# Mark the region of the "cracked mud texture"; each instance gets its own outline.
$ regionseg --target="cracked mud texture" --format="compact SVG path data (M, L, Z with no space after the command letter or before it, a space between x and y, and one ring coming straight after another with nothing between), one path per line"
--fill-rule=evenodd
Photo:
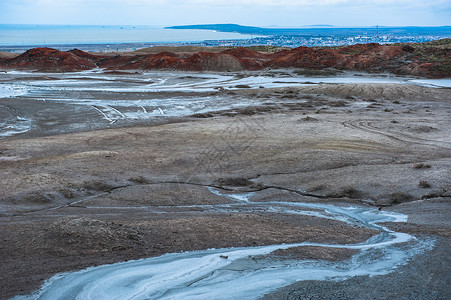
M207 206L232 203L230 199L212 194L207 188L216 188L225 193L255 191L253 201L288 201L367 205L409 214L409 222L389 225L396 230L439 237L439 247L400 269L403 273L371 278L353 278L343 282L300 283L289 287L290 299L323 297L416 298L445 299L449 249L451 182L451 90L388 84L348 85L344 84L234 91L237 97L248 99L267 97L272 103L212 112L202 118L175 118L153 124L111 128L107 125L92 124L96 130L87 131L86 127L74 131L54 128L52 134L35 131L0 140L0 227L0 296L4 298L33 291L46 279L59 272L77 270L89 266L159 255L164 253L199 249L308 241L338 243L363 241L373 235L373 231L313 217L278 214L243 207L241 211L211 211ZM279 256L335 260L346 259L351 254L341 250L318 251L313 246L273 254ZM409 274L410 270L428 275L416 287L418 277ZM38 110L38 103L28 102L28 111ZM398 281L404 287L392 292ZM421 181L426 181L430 187L418 186ZM417 168L420 163L431 167Z

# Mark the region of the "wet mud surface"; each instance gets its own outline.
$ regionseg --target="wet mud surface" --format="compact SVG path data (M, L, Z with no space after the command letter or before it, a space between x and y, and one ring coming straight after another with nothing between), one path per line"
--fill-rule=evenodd
M398 268L395 272L382 276L359 276L353 277L344 281L305 281L297 283L265 296L264 300L276 299L358 299L450 299L451 293L447 286L450 279L450 266L449 249L450 243L449 239L440 239L434 250L430 251L427 255L418 256L406 265Z
M306 242L338 244L361 243L376 235L377 231L336 220L316 217L314 208L309 214L294 214L270 209L275 201L285 209L284 203L305 203L363 207L372 210L390 211L408 215L407 221L386 224L390 229L427 239L437 239L436 248L414 257L412 261L387 275L355 277L341 282L306 281L292 285L270 295L268 299L365 298L408 298L445 299L449 264L435 259L449 256L451 169L451 94L449 89L394 83L299 84L276 86L263 82L240 81L217 88L218 82L200 86L196 82L206 80L189 78L196 87L181 91L179 75L165 90L150 86L156 78L129 78L131 87L146 86L144 91L107 91L115 86L114 79L98 77L91 87L78 78L74 81L79 89L67 89L67 76L37 80L33 80L10 79L27 83L28 90L21 95L20 88L0 99L0 113L8 123L0 140L0 213L1 298L30 293L56 273L82 269L91 266L162 255L168 253L214 248L245 247ZM308 246L276 251L263 259L344 261L356 255L356 250ZM255 203L250 205L236 195L250 192ZM416 286L421 270L429 274ZM403 285L394 292L388 292L396 282ZM100 90L99 80L106 81L105 90ZM250 88L234 88L240 84L250 84ZM53 83L66 80L61 88Z

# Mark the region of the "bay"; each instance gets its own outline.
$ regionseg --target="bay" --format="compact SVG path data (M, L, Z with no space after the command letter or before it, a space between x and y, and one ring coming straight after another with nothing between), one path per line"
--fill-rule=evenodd
M219 32L208 30L188 30L164 29L163 26L122 26L110 25L100 26L94 25L90 26L72 25L0 25L0 46L31 46L87 44L109 44L132 43L166 43L189 42L197 42L208 40L247 39L252 36L243 34Z

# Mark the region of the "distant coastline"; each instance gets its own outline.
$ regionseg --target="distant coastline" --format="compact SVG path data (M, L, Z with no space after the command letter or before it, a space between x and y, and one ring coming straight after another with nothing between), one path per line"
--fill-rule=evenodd
M270 28L250 26L246 26L235 24L202 24L198 25L186 25L165 27L165 29L180 29L191 30L195 29L202 30L208 30L220 32L230 32L244 34L275 35L308 35L312 34L323 35L340 35L377 33L406 34L428 34L432 35L451 34L451 26L436 26L432 27L412 26L388 27L375 25L370 27L335 27L332 25L312 25L307 27L291 28Z
M131 44L145 44L146 47L151 44L176 44L192 42L201 42L205 40L232 40L248 39L252 37L244 34L229 32L217 32L193 29L181 32L177 30L165 29L161 26L106 26L96 25L91 26L71 25L16 25L0 24L0 48L15 46L19 46L31 48L38 46L54 47L56 45L110 45Z

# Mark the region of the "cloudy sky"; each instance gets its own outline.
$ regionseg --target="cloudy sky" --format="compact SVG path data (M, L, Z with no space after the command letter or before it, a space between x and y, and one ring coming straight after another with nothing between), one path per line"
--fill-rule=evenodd
M172 25L218 23L236 23L244 25L267 26L297 26L321 24L329 24L337 26L364 26L381 25L392 26L415 25L423 26L432 25L451 25L451 0L332 0L0 0L0 24L63 24L118 25Z

